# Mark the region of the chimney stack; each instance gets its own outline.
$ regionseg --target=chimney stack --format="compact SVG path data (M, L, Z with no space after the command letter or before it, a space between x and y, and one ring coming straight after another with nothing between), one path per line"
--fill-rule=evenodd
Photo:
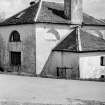
M67 19L71 21L71 24L78 24L76 25L81 24L82 24L83 20L83 16L82 5L82 0L64 0L64 12Z

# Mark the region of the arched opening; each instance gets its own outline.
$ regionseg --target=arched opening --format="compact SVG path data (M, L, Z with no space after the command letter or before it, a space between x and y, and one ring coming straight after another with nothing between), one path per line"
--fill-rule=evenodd
M20 42L21 40L20 41L20 36L19 32L15 31L13 31L10 36L9 42Z
M9 42L9 46L10 50L9 48L10 52L9 51L10 55L9 57L10 61L10 66L14 67L14 69L17 69L13 71L19 71L20 70L21 62L21 51L16 49L19 49L16 47L21 47L18 45L21 45L21 43L16 44L18 43L16 42L21 42L20 35L18 31L15 30L11 32L9 40L10 44Z

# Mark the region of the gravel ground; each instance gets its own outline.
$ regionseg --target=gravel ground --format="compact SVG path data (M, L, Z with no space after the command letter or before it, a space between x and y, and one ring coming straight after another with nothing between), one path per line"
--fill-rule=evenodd
M51 104L49 103L45 104L39 103L30 103L26 102L28 103L24 102L25 103L21 102L17 102L15 101L16 102L12 101L2 101L1 100L0 105L105 105L105 103L104 102L94 101L88 101L84 100L86 101L80 100L75 100L69 99L69 104Z
M105 103L99 103L101 102L105 102L105 82L94 82L84 81L66 80L62 80L39 78L33 77L17 76L0 74L0 105L18 105L22 104L26 105L38 103L40 105L52 105L61 104L66 105L70 104L75 105L103 105L103 104L105 105ZM91 100L89 101L81 101L83 100ZM81 99L79 100L72 100L74 99ZM44 103L42 104L39 103ZM92 101L93 100L95 101Z

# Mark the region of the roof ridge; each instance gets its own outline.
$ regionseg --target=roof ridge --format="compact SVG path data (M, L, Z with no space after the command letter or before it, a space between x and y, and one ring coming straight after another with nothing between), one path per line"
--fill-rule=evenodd
M64 13L64 6L62 2L58 3L57 1L57 3L53 1L51 2L44 0L38 0L40 1L32 6L30 6L23 10L18 13L17 13L13 16L10 17L6 19L2 22L1 21L0 26L14 25L27 24L34 24L35 22L38 23L45 23L60 24L73 25L69 22L70 21L66 19ZM103 22L93 17L88 15L89 14L83 13L84 15L83 20L83 24L80 25L92 25L97 26L97 25L101 26L105 26L105 22ZM15 18L21 13L24 12L25 12L24 14L19 16L19 18ZM42 6L41 2L42 3L44 4ZM38 4L39 2L40 4ZM41 9L42 8L44 9Z
M80 33L81 28L82 27L78 26L76 28L76 39L77 47L77 51L82 51L81 43L81 39L80 36L81 38Z
M60 44L59 42L52 51L65 51L74 52L72 51L77 52L92 51L105 51L105 39L100 38L89 33L84 30L80 27L76 26L78 27L74 27L76 28L71 32L61 41L60 40Z
M35 16L34 21L36 22L40 13L40 11L42 7L42 2L44 1L40 0L39 0L39 4L38 9L36 14L36 18Z

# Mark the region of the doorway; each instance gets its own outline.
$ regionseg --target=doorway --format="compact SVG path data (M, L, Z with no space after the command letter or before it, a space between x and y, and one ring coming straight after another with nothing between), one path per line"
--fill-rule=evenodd
M11 66L21 66L21 52L10 52L10 62Z
M79 69L74 70L71 66L71 68L69 67L57 67L57 78L60 79L79 79Z

